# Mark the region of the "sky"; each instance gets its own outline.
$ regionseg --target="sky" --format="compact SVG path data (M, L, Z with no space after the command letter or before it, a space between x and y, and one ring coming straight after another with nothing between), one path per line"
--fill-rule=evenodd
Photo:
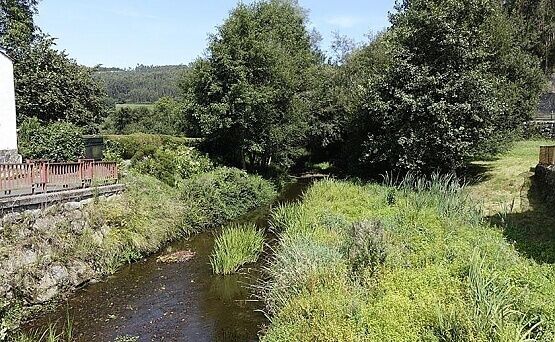
M203 54L206 48L208 34L216 32L217 26L221 25L238 2L238 0L43 0L39 4L39 12L36 22L43 31L57 38L58 49L64 50L81 64L89 66L99 65L121 67L133 67L138 64L153 65L187 64ZM298 0L302 7L309 10L310 25L318 30L323 37L322 48L328 49L334 32L351 37L357 41L364 41L367 33L380 31L388 26L388 12L392 10L396 0Z

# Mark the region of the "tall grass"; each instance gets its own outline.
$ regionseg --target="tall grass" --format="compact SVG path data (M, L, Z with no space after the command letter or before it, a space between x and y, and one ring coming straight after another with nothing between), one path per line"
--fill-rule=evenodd
M499 341L554 341L555 334L555 266L540 265L519 255L512 244L504 240L501 228L490 225L482 219L480 209L468 198L464 186L454 176L437 176L425 179L412 176L384 185L365 185L329 180L318 182L307 191L301 203L275 209L272 215L272 227L280 239L273 258L266 270L269 279L262 284L261 293L266 302L266 312L272 321L261 341Z
M214 273L227 275L238 271L241 266L248 263L256 262L260 254L263 250L264 244L264 233L254 225L234 225L224 229L221 234L215 241L214 251L211 257L210 262Z

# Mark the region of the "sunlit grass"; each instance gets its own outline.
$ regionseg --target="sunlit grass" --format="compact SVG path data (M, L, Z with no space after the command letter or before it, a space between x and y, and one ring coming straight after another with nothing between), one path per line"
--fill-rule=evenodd
M493 215L503 211L509 206L515 211L527 210L526 194L522 192L525 191L529 178L532 174L531 170L539 163L539 147L543 145L554 145L555 141L545 140L517 141L511 149L494 160L488 161L474 161L472 165L477 174L477 178L468 188L471 197L476 201L483 204L484 210L486 214Z
M214 251L211 257L211 263L214 273L227 275L236 272L245 264L255 262L258 260L260 254L263 250L264 242L264 236L262 231L253 225L233 225L223 230L221 234L215 241Z
M267 270L268 280L261 285L261 292L266 301L266 312L272 321L261 340L266 342L297 341L493 341L551 341L555 340L555 267L538 263L522 254L506 238L502 229L491 225L457 180L451 176L436 176L426 179L409 177L399 184L384 186L373 184L364 185L330 180L318 182L307 191L301 203L275 209L272 216L272 229L281 237L274 257Z

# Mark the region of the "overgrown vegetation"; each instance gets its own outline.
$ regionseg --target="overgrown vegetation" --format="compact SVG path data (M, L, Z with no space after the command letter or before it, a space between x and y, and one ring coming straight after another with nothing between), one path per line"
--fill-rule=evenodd
M193 146L198 143L198 139L193 139L164 135L137 133L126 135L104 135L107 149L125 159L141 159L142 157L152 155L159 149L176 149L185 146Z
M329 180L316 183L306 194L302 203L276 209L273 214L272 227L281 237L275 257L267 271L270 279L265 285L264 296L271 319L271 325L262 340L267 341L498 341L522 341L527 340L550 341L555 337L555 309L550 298L555 294L555 268L524 258L504 239L502 230L487 223L468 195L453 177L434 177L428 180L410 176L399 185L382 186L374 184L363 185Z
M153 104L148 106L133 105L120 106L116 107L116 110L111 112L104 123L103 130L108 133L119 134L145 133L170 135L179 136L188 133L187 125L183 120L183 105L179 102L171 98L165 97L160 99Z
M216 239L213 253L210 262L214 273L226 275L237 272L244 264L256 262L264 248L264 235L263 231L253 225L233 225L224 229Z
M85 146L82 136L83 130L74 124L63 122L56 122L49 124L44 123L35 118L27 118L19 125L18 140L18 145L19 153L26 159L44 159L52 161L74 161L82 157L85 151Z
M220 225L249 211L260 206L264 203L268 203L276 196L276 192L274 188L270 183L259 176L250 175L245 172L235 168L219 167L212 171L196 175L182 183L181 200L186 203L191 202L197 203L198 211L194 214L198 217L189 217L188 219L199 220L210 222L215 226Z

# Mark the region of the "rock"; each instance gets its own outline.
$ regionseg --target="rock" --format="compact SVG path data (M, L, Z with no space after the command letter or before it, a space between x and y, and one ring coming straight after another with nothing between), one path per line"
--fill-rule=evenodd
M58 265L56 265L51 268L50 272L53 278L56 282L58 284L62 284L67 281L67 280L69 276L68 270L64 266Z
M68 267L69 277L70 282L72 286L76 287L86 282L90 279L94 277L95 273L91 266L84 262L80 261L75 261L72 265Z
M20 267L30 265L36 263L38 260L38 256L37 254L34 250L28 249L22 252L18 262L19 266Z
M59 291L56 280L50 273L46 273L42 278L36 287L32 289L31 302L37 304L43 303L47 302L51 300L57 295Z
M81 209L82 204L79 202L68 202L63 205L64 210L69 211L71 211Z
M18 223L22 218L22 214L17 212L12 212L14 213L8 213L4 215L2 219L3 225L10 225Z
M32 229L38 232L44 232L52 230L50 229L54 226L53 222L55 220L51 217L42 217L37 219L34 223L32 227Z

